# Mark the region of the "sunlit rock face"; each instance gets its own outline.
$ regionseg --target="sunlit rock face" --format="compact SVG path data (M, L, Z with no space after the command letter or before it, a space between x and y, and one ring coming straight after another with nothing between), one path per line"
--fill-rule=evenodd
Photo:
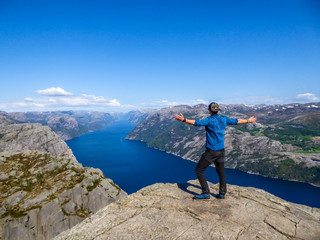
M260 189L228 185L229 190L225 199L216 199L212 196L210 201L192 200L193 195L201 192L198 182L193 180L183 184L167 184L159 183L146 187L131 195L107 206L71 229L57 236L54 240L117 239L224 239L314 239L319 239L320 233L320 209L312 208L302 205L290 203ZM209 184L212 193L218 193L218 185Z

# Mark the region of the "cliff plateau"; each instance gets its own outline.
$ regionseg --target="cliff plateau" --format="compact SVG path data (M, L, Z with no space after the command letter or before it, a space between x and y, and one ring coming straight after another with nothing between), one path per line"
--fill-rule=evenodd
M187 183L175 184L168 184L158 183L144 188L137 192L107 206L71 229L58 235L54 240L116 239L124 239L128 240L143 239L236 239L248 240L253 239L311 239L320 239L320 209L289 203L262 190L253 188L228 185L229 190L225 200L213 199L209 201L193 200L192 195L201 191L197 179ZM218 192L218 185L209 184L212 193Z
M17 124L0 115L0 239L30 240L37 239L50 239L62 232L72 227L105 206L127 195L110 179L106 178L99 169L83 167L76 159L64 141L48 127L33 123Z

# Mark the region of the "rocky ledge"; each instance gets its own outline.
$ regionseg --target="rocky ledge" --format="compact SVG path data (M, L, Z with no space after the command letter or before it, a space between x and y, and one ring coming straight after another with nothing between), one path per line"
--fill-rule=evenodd
M207 201L192 200L192 196L201 191L197 181L193 180L182 184L154 184L107 206L71 229L58 235L55 240L78 239L184 239L280 239L320 239L320 209L294 204L283 200L262 190L253 188L228 185L229 190L226 199L220 200L214 199ZM213 193L218 192L218 185L209 184Z
M127 195L124 191L119 188L112 180L105 177L101 170L84 167L78 162L64 141L48 127L37 124L15 124L9 120L0 116L0 239L31 240L50 239L62 232L72 227L107 205Z

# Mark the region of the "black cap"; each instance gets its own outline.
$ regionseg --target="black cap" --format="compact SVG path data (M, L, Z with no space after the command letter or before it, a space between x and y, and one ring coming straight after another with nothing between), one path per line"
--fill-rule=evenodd
M214 102L213 102L209 104L208 109L212 111L212 112L216 112L222 110L220 109L218 104Z

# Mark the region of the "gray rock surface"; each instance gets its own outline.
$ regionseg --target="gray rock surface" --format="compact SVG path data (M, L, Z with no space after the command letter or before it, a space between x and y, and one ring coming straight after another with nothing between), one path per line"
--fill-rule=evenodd
M25 124L13 124L7 125L0 127L0 152L24 152L30 150L34 150L42 152L48 152L55 155L70 158L75 159L71 150L64 141L62 141L60 137L48 127L40 124L34 123L29 123Z
M66 140L78 135L77 133L82 134L80 133L79 132L79 126L78 122L75 118L68 115L62 115L58 114L60 115L53 115L47 120L47 124L50 128L55 130L55 132L59 135L61 139Z
M0 127L12 124L15 123L13 121L1 115L0 116Z
M224 200L213 199L206 201L192 200L193 194L201 192L198 182L194 180L183 184L164 184L160 183L149 186L129 196L107 206L71 229L58 235L54 240L68 240L109 239L124 239L128 240L143 239L234 239L242 240L261 239L295 239L316 240L320 239L320 209L294 204L283 200L262 190L250 188L228 185L229 192ZM209 184L212 193L218 192L218 185Z
M112 180L105 177L101 170L83 167L75 158L68 146L48 127L37 124L14 124L10 121L0 116L0 240L18 240L51 239L58 234L72 227L105 206L127 195L124 191L119 188Z

